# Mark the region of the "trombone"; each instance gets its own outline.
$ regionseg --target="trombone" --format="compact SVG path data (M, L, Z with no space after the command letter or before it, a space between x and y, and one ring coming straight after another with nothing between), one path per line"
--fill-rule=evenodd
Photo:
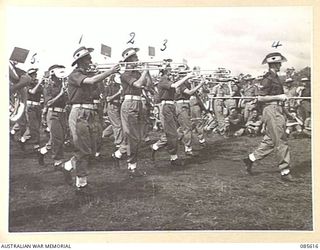
M180 66L186 67L184 63L175 63L170 59L165 59L162 61L148 61L126 62L122 62L122 61L118 63L121 67L120 71L127 71L146 70L161 70L165 68L172 68ZM105 63L103 64L92 64L91 67L97 71L100 72L111 69L117 63Z

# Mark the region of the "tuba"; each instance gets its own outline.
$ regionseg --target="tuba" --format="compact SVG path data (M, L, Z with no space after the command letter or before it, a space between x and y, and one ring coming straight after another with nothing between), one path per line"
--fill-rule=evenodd
M17 122L22 116L25 111L26 106L27 94L26 89L23 87L25 86L19 87L20 80L22 75L26 73L25 71L16 67L14 63L10 61L9 66L9 78L10 94L9 113L9 117L11 122Z

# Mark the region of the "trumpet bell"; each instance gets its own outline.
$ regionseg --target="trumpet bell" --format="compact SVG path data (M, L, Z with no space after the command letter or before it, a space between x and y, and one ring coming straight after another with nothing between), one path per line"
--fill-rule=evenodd
M69 75L68 74L65 69L66 68L56 68L55 70L54 68L54 73L58 79L59 78L63 79L65 78Z

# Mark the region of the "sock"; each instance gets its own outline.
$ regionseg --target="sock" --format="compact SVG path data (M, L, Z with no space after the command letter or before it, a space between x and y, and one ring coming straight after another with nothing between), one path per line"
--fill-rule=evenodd
M80 177L76 176L76 187L85 187L87 184L87 179L86 175L85 177Z
M176 155L170 155L170 160L173 161L177 160L178 158L179 157L175 154Z
M205 139L201 139L202 140L198 140L200 141L198 142L202 144L205 143Z
M68 160L70 161L65 162L64 167L65 170L70 171L74 168L73 167L72 160Z
M95 155L95 157L99 157L100 156L100 152L96 152Z
M251 155L250 153L248 158L249 158L253 163L256 159L253 153L251 153Z
M25 137L21 137L20 141L23 143L27 142L26 141Z
M47 153L48 151L46 147L47 146L40 148L40 150L39 150L42 155L43 153L43 155Z
M134 163L128 163L128 169L131 170L135 170L136 169L136 165L138 164Z
M152 149L156 151L159 149L158 145L156 143L152 145Z
M118 151L115 151L114 156L115 154L115 157L120 159L122 156L122 152L121 154L120 150L116 150Z
M186 146L185 148L185 152L191 152L192 151L192 147L190 147Z
M284 169L282 170L281 171L281 175L284 176L282 175L287 175L291 172L290 171L289 169Z

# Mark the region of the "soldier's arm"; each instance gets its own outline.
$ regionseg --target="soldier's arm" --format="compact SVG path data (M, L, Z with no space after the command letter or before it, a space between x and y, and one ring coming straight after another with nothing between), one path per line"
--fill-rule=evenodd
M89 77L85 78L82 82L85 84L94 84L98 83L102 81L106 78L112 74L113 74L119 71L120 69L120 65L118 64L111 68L111 69L104 72L91 77Z
M193 77L192 75L187 75L181 79L173 84L172 83L171 87L176 89L181 86L184 82Z
M13 85L11 89L12 92L18 91L20 89L24 87L28 86L31 81L31 77L28 75L26 74L21 76L19 81L18 83Z
M31 94L35 94L42 83L44 81L42 80L38 82L34 88L28 90L29 93Z
M194 94L199 88L201 88L204 83L205 82L201 82L201 83L194 87L195 88L189 89L185 89L183 92L186 94L190 95L190 96Z
M47 107L48 105L49 107L55 103L61 96L65 94L65 90L62 86L60 90L60 91L55 97L51 97L51 99L49 96L49 99L47 103Z

